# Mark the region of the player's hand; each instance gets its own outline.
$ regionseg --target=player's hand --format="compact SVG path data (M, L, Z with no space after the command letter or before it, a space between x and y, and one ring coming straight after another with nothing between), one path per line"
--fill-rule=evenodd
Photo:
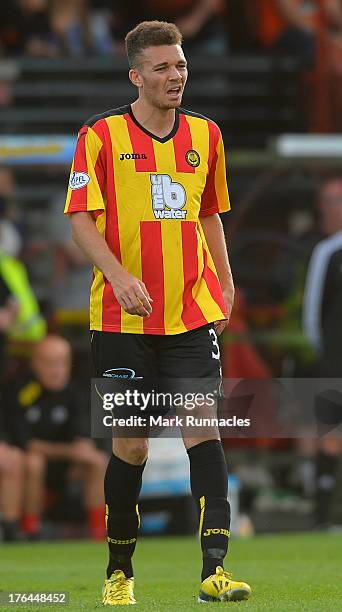
M228 324L228 320L221 320L219 321L215 321L214 324L215 329L217 336L220 336L223 332L225 328L226 328Z
M220 336L228 325L230 317L232 310L234 299L234 289L227 290L223 291L223 295L226 308L228 315L228 319L216 321L214 324L217 335Z
M115 279L111 283L113 288L114 294L120 305L128 314L137 315L144 317L150 316L152 309L152 299L150 296L144 283L140 280L129 273L121 266L121 270L115 275Z

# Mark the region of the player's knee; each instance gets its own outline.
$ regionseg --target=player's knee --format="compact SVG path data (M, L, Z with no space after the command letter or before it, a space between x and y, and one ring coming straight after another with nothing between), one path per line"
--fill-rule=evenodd
M137 440L132 440L127 446L126 450L128 458L127 461L131 463L136 465L141 464L147 459L148 451L148 445L147 441L143 440L135 441Z
M144 439L135 438L129 439L130 438L120 439L119 438L114 440L113 448L114 452L118 457L127 462L136 465L141 465L147 459L148 453L148 441Z
M133 446L130 450L130 457L131 463L137 464L141 464L145 461L146 461L148 454L148 445L144 443L140 443L140 444Z

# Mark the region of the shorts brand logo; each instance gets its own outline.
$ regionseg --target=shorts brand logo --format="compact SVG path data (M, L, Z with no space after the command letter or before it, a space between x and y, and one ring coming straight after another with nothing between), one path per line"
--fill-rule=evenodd
M144 377L136 376L135 370L128 368L113 368L115 369L110 369L106 370L103 374L103 377L109 378L130 379L141 379Z
M187 214L187 210L181 210L184 206L186 202L186 193L184 188L180 183L172 182L170 175L160 174L151 174L151 185L152 207L154 214L157 219L185 219Z

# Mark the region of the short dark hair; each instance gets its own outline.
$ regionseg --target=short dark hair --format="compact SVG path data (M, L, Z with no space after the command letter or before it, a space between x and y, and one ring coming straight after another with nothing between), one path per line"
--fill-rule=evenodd
M182 35L178 28L175 24L162 21L153 20L155 21L145 21L140 23L126 35L125 39L126 51L129 64L131 68L139 66L139 56L144 49L151 46L172 45L182 44Z

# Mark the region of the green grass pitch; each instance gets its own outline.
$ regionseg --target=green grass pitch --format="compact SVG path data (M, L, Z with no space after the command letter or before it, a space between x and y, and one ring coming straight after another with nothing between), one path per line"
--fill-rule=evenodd
M218 604L235 610L281 612L289 610L297 612L342 610L342 535L316 534L286 534L282 535L257 536L247 540L232 540L225 568L234 572L235 579L243 579L250 583L253 591L251 598L248 602ZM69 591L70 601L68 606L6 605L0 606L0 611L14 609L23 610L64 610L70 612L100 608L100 594L107 557L106 545L88 542L61 542L0 546L0 591ZM195 595L199 588L200 554L196 538L171 538L141 539L138 544L135 560L137 611L158 611L199 610ZM203 604L209 607L217 604Z

